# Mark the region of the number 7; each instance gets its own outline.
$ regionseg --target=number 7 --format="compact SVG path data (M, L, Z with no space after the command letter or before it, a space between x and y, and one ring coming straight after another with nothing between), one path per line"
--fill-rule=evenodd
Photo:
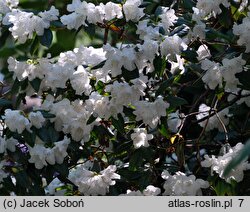
M239 207L241 207L244 200L245 199L238 199L240 202Z

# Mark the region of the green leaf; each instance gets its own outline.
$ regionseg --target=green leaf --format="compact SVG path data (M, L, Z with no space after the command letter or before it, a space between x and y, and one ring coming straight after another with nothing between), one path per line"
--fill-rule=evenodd
M49 29L45 29L44 32L45 33L41 36L39 36L39 40L41 44L42 45L47 47L48 48L50 47L52 43L53 37L52 31Z
M158 56L156 56L153 62L154 67L155 71L156 74L160 77L162 77L164 72L166 68L166 59L161 57L160 55Z
M141 166L143 163L143 152L141 148L137 149L133 152L133 153L130 159L129 164L129 170L132 171L137 171Z
M93 115L91 115L87 122L87 126L88 125L92 123L96 120L96 117Z
M53 124L49 124L51 123L48 124L37 130L37 134L41 140L47 143L53 143L58 141L59 137L59 132L57 132L54 128Z
M224 171L223 176L225 176L229 175L231 170L235 169L240 163L247 159L250 155L250 138L247 143L245 145L243 149L241 150L240 151L237 155L237 156L232 159L226 167Z
M169 103L171 107L175 108L183 105L188 104L188 102L184 99L179 97L173 96L167 96L166 101L167 99L168 104Z
M122 68L122 75L127 82L128 82L133 79L135 79L139 77L139 72L137 68L136 69L131 71L127 70L123 67Z
M40 88L40 85L42 80L38 78L33 79L35 80L30 81L31 86L33 87L36 92L38 92Z
M61 164L56 164L53 166L56 172L58 172L63 178L67 178L69 173L69 170L67 164L63 163Z
M65 51L68 50L70 50L74 48L75 46L75 36L74 32L67 30L61 30L57 31L56 35L57 39L57 43L60 44Z
M115 128L122 134L125 132L124 124L124 120L121 114L118 114L118 120L112 117L111 118L112 123Z
M10 34L9 30L6 29L2 34L2 36L0 38L0 48L2 48L5 44L6 41Z
M14 55L16 53L16 49L14 48L4 48L0 50L0 57L8 57Z
M250 80L249 82L250 76L250 70L246 71L244 71L240 73L237 73L236 76L239 80L242 85L240 85L240 87L246 90L250 90Z
M30 54L33 55L38 51L39 44L39 40L38 36L35 36L35 38L31 45L30 50Z
M170 87L174 81L174 77L172 77L168 79L161 84L156 92L156 97L162 94L165 94L163 93L167 90L166 89Z
M231 14L231 10L223 6L220 7L222 11L218 16L218 19L220 23L223 27L228 28L232 27L232 23L233 23L231 16L232 18Z
M57 116L53 114L48 112L49 111L39 110L36 111L40 111L42 114L44 118L49 118L47 119L51 118L55 118Z
M26 129L22 134L25 139L25 142L31 146L32 148L34 146L36 138L36 134L33 132L28 132Z

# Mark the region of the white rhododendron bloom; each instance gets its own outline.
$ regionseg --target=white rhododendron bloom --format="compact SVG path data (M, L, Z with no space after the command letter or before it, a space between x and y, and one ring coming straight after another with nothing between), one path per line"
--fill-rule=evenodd
M96 173L88 170L83 166L85 165L81 165L79 166L78 166L70 172L69 176L69 180L75 184L78 188L81 193L86 196L90 195L94 196L101 195L106 195L109 191L109 187L113 185L115 185L116 181L114 180L119 179L120 179L120 175L119 175L115 173L116 169L116 165L111 165L106 168L99 173Z
M222 73L223 79L226 83L225 86L225 90L228 91L232 91L230 92L236 91L239 89L237 88L240 83L237 77L234 75L243 71L243 67L246 63L246 61L242 59L242 55L238 56L240 57L236 57L232 59L230 59L224 58L222 61L223 66L222 69Z
M219 87L222 87L222 80L221 65L217 63L211 61L207 59L203 60L202 60L201 64L201 68L206 71L203 77L202 78L203 82L211 89L214 90L219 84Z
M7 149L12 152L15 152L16 148L16 146L18 143L18 141L12 137L8 139L1 137L0 138L0 153L5 153Z
M250 165L247 160L247 158L238 165L233 169L230 172L227 176L223 176L223 173L226 167L231 160L236 157L239 153L244 147L243 143L239 143L233 147L230 147L229 151L223 155L217 157L213 155L210 157L207 155L204 156L205 160L200 163L204 167L211 167L211 174L212 176L214 172L218 174L220 178L224 179L229 183L233 180L237 182L239 182L243 180L244 176L244 171L250 169Z
M68 29L77 29L81 26L87 26L86 22L95 24L99 23L103 23L104 20L109 21L115 18L119 18L119 19L123 17L122 11L122 7L118 4L113 3L109 2L105 5L102 3L96 6L92 3L87 3L86 1L74 0L72 2L72 3L67 5L67 10L72 13L67 15L63 15L61 18L61 22L65 25L66 25Z
M242 20L242 23L237 25L236 23L234 24L233 29L233 33L239 37L238 42L237 40L238 45L242 45L246 46L246 53L250 52L250 40L249 36L250 30L250 12L248 12L246 17Z
M163 98L159 97L153 102L143 101L139 101L135 103L136 110L133 112L136 116L136 120L138 121L141 120L152 128L156 127L159 122L160 124L160 120L161 116L166 116L166 110L169 106L169 103L163 101Z
M65 185L65 184L61 182L58 178L54 178L50 183L50 184L45 187L46 196L47 195L60 196L64 196L66 191L66 189L56 189L63 186Z
M197 51L198 56L197 57L198 60L201 61L205 59L207 59L211 57L211 55L210 51L206 45L204 44L200 46Z
M152 185L150 185L146 187L143 191L143 195L146 196L156 196L160 194L161 192L160 188L156 187Z
M30 130L31 124L27 118L22 115L20 110L16 110L6 109L5 111L5 115L4 117L6 126L13 132L18 132L20 135L26 128L29 132Z
M107 96L103 96L101 95L97 92L92 92L87 101L86 99L86 104L87 110L92 110L95 117L97 117L97 116L101 118L107 119L111 116L110 105L110 101L108 97Z
M217 129L222 132L224 131L222 124L219 119L216 115L214 115L210 117L207 124L206 124L207 120L205 120L199 123L199 124L201 127L205 127L206 126L206 131L211 131L209 130ZM199 120L205 117L207 117L209 116L209 112L211 109L210 107L205 104L201 104L199 107L199 111L200 113L196 115L197 120ZM224 125L228 125L229 121L229 116L230 118L231 114L229 114L229 108L226 108L216 114L220 117L220 118ZM213 113L212 111L211 113Z
M67 149L70 142L70 139L65 136L63 140L59 141L54 143L55 146L52 148L47 148L41 143L35 144L34 147L28 146L30 155L31 156L29 160L30 163L34 163L36 168L39 169L41 169L49 163L50 165L54 165L55 163L62 164L64 159L68 154L67 153Z
M5 17L3 19L3 23L4 25L8 25L12 24L14 26L11 26L9 30L12 32L12 36L16 39L21 43L25 43L27 39L31 39L33 37L33 33L36 32L41 37L44 33L44 29L48 29L50 26L50 21L58 20L59 12L53 5L49 11L42 12L37 15L32 14L34 13L29 12L25 12L17 9L13 9L11 12L7 13Z
M179 36L175 34L175 35L164 38L166 39L160 44L161 54L172 60L174 59L176 55L180 55L182 51L186 50L187 49L187 45L185 43Z
M156 196L160 194L161 192L160 188L156 187L152 185L150 185L146 187L142 192L139 190L133 191L129 189L126 192L126 194L121 194L118 196Z
M91 91L90 81L88 72L85 70L83 66L78 66L77 71L75 71L71 77L70 81L73 89L75 90L77 95L81 95L83 92L86 95L88 95Z
M13 57L9 57L7 63L8 61L8 68L10 72L14 72L13 78L15 79L16 78L20 81L22 81L26 79L27 78L31 81L35 79L36 78L43 79L45 74L43 70L38 66L28 61L18 61L14 58Z
M196 6L196 8L200 11L202 19L203 18L204 18L211 13L212 13L213 16L217 16L216 15L221 13L223 11L220 8L221 3L224 7L229 7L230 5L228 0L219 0L215 1L211 0L198 0Z
M168 171L164 170L161 175L164 180L166 180L163 186L165 190L166 191L162 194L164 195L179 196L189 196L202 195L201 187L202 188L208 188L210 183L201 179L195 179L197 178L193 175L188 176L181 172L176 172L175 175L171 175Z
M28 117L32 125L33 126L37 128L38 129L42 127L44 122L45 122L45 119L40 111L36 112L32 112L28 114L30 115Z
M181 113L180 115L179 111L174 112L176 113L172 113L168 114L167 125L168 123L168 128L171 132L176 133L178 132L178 130L182 123L182 119L184 114Z
M149 140L153 139L153 135L151 134L147 134L147 132L145 128L135 128L134 131L135 132L131 134L131 138L133 141L134 148L137 148L135 149L142 147L140 146L147 147L149 146L148 140Z
M82 100L76 100L73 102L71 102L67 99L65 98L61 101L57 102L53 104L50 112L56 116L53 120L55 124L55 129L58 131L63 131L65 134L70 133L74 141L88 141L90 133L95 123L94 121L92 124L87 125L87 122L90 117L93 111L89 111L88 108Z
M236 103L239 104L245 103L249 108L250 106L250 91L246 90L243 90L242 93L242 95L249 95L246 97L244 97L237 101Z
M38 169L42 169L45 166L47 166L46 157L46 153L47 149L41 144L37 144L33 147L29 147L29 151L31 158L29 160L30 163L34 163L36 168Z
M168 32L169 32L169 28L173 26L175 25L173 24L177 21L178 17L175 14L175 10L173 9L171 9L167 7L165 8L163 8L163 12L162 13L159 17L161 18L163 28Z
M19 0L1 0L0 3L0 14L5 14L11 11L12 9L17 7L19 3Z
M148 26L148 20L144 19L146 20L139 21L137 25L136 35L137 34L139 34L140 39L144 40L145 43L148 40L155 40L159 38L160 37L159 28L158 26L154 27L152 26Z
M130 21L129 20L136 22L140 20L139 19L143 16L144 16L144 11L143 13L144 8L139 8L140 4L141 6L142 0L126 0L125 4L123 6L123 10L125 15L126 21Z

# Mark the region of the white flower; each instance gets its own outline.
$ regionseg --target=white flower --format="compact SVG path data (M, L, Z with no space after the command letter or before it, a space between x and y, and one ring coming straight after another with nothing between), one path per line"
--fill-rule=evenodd
M73 0L72 3L72 4L67 5L67 9L69 12L73 12L68 15L63 15L61 18L61 22L65 25L66 25L68 29L78 29L80 26L85 25L86 25L85 21L86 21L88 13L88 3L84 1L82 2L79 0Z
M213 90L219 85L219 87L222 87L222 77L221 68L220 64L213 62L207 59L203 60L202 59L201 68L204 70L206 70L206 72L202 78L203 82L207 84L209 88Z
M189 196L202 195L201 188L206 188L210 187L208 182L201 179L195 179L197 178L193 175L187 176L183 173L181 172L176 172L175 175L170 175L168 171L167 172L166 170L162 172L162 178L166 180L163 186L165 190L166 191L162 194L164 195L179 196Z
M157 41L152 40L148 39L143 41L145 42L142 45L140 44L137 45L139 49L141 58L139 59L144 59L150 61L152 64L153 62L153 61L155 57L155 56L159 54L158 49L159 46Z
M246 61L242 59L242 55L238 56L240 57L236 57L232 59L230 59L224 58L222 61L223 66L222 69L222 73L223 79L226 83L225 86L225 90L231 92L237 91L238 89L238 85L240 85L240 83L236 76L234 75L237 73L239 73L243 71L243 67L246 63Z
M52 149L55 159L56 163L61 164L63 163L64 158L68 155L67 150L68 146L70 143L70 139L65 136L64 139L55 143L54 142L55 146Z
M198 0L196 6L196 7L200 12L202 14L202 18L204 18L211 13L212 13L215 18L216 16L216 15L221 13L223 11L220 8L220 4L223 4L224 7L228 7L230 6L230 2L229 4L228 0L219 0L215 1L211 0Z
M248 97L244 97L237 101L236 103L239 104L245 103L249 108L250 106L250 96L246 96ZM242 90L241 95L250 95L250 91L246 90Z
M198 54L197 58L200 62L201 61L207 58L210 58L211 56L210 50L208 48L205 44L203 44L198 48L197 53Z
M6 148L7 149L12 152L15 152L16 148L16 144L18 144L18 141L12 137L8 139L1 137L0 138L0 153L4 153L6 152Z
M160 188L156 187L152 185L150 185L146 187L147 188L143 190L143 195L146 196L156 196L160 194L161 192Z
M66 25L68 29L78 29L81 25L85 26L87 25L86 20L89 23L95 24L99 23L103 23L104 20L109 21L115 18L119 18L119 19L123 17L122 10L121 6L118 4L114 4L116 3L109 2L105 5L102 3L96 6L92 3L88 3L85 1L81 2L80 0L73 0L72 4L68 4L67 6L67 10L72 13L67 15L63 15L61 18L61 22L65 25Z
M134 191L133 191L129 189L126 191L126 194L121 194L118 196L143 196L142 192L140 190Z
M70 139L65 136L63 140L53 143L56 145L52 148L48 148L44 147L43 143L37 143L33 146L35 147L28 146L30 155L31 156L29 160L30 163L34 163L36 168L39 169L41 169L49 163L50 165L54 165L55 163L62 164L64 159L68 154L67 153L67 149L70 142Z
M70 180L77 186L78 186L79 191L86 196L90 195L94 196L101 195L105 195L108 191L109 193L109 188L111 185L115 185L115 179L120 179L120 175L119 175L115 173L116 169L116 165L111 165L99 173L96 173L85 169L84 165L80 165L70 172L69 176L69 180Z
M70 80L72 87L76 92L76 94L81 95L83 92L86 95L88 95L91 91L92 88L90 84L89 74L88 73L84 68L85 67L81 66L82 65L78 66L77 71L74 72Z
M123 17L122 11L122 7L119 5L112 2L108 2L104 7L104 11L105 19L106 20L108 21L113 19L117 17L119 19Z
M175 35L167 37L165 39L160 45L160 47L162 55L166 56L167 58L171 59L175 58L176 55L180 55L182 51L187 49L187 45L184 42L179 36L175 34Z
M126 194L121 194L118 196L156 196L160 194L161 192L160 188L156 187L152 185L147 186L142 192L140 190L134 191L133 191L129 189L126 192Z
M17 7L19 3L19 0L1 0L0 3L0 14L5 14L11 11L12 9Z
M36 168L38 169L42 169L45 166L47 166L46 157L47 150L46 149L42 144L35 144L35 146L33 147L28 146L30 155L31 156L29 160L30 163L34 163Z
M55 20L57 19L57 15L59 15L59 14L58 10L51 6L51 10L40 13L42 17L32 14L34 13L28 12L24 12L20 10L14 8L11 12L7 13L3 20L3 25L8 25L12 24L12 26L8 29L12 32L12 36L16 39L21 43L25 43L27 39L31 39L33 37L33 33L36 32L41 37L44 33L44 29L48 29L50 26L50 21Z
M123 5L123 9L126 19L126 21L130 21L129 20L136 22L140 20L139 19L143 16L144 16L143 8L139 8L140 4L141 6L142 1L140 0L126 0L125 4Z
M231 170L228 176L223 176L223 174L224 170L230 161L237 156L240 150L244 148L244 145L241 143L239 143L235 146L230 148L228 152L221 156L215 157L217 156L212 155L212 158L207 155L204 156L205 160L200 163L204 167L211 167L211 174L212 176L214 171L215 172L219 175L219 177L226 180L226 182L230 183L232 179L233 180L236 180L234 181L239 182L243 180L244 176L244 170L246 170L250 169L250 165L247 160L247 158L243 161L235 168Z
M145 128L135 128L134 131L135 132L131 134L131 139L133 140L133 144L135 149L142 147L140 146L147 147L149 146L148 140L149 140L153 139L153 135L151 134L147 134L147 132Z
M39 15L43 20L44 22L48 22L48 23L52 21L58 20L59 12L54 6L51 6L50 10L38 13L38 17Z
M5 123L8 128L13 132L15 132L17 131L20 135L26 128L29 132L30 130L31 125L29 121L29 120L22 115L20 110L15 110L7 109L6 108L4 117L5 119Z
M28 117L32 125L36 127L38 129L42 127L44 122L45 122L45 119L40 111L36 112L32 112L28 114L30 115Z
M174 112L176 113L172 113L168 114L167 125L168 123L168 128L171 132L176 133L177 133L178 130L182 122L182 120L181 119L184 114L180 113L182 114L179 114L179 111Z
M145 43L148 40L153 40L158 39L160 35L159 31L159 27L148 26L148 21L147 19L145 20L139 21L137 25L136 35L137 34L139 34L139 38L143 40L144 40Z
M209 118L208 123L207 122L206 124L207 120L205 120L199 123L199 124L201 127L205 127L206 125L206 131L211 131L209 130L217 129L222 132L224 131L222 124L219 119L216 115L214 115ZM208 117L210 109L211 109L210 107L204 104L201 104L199 107L199 111L200 113L196 115L197 120L199 120L205 117ZM226 108L216 114L220 117L220 118L224 125L228 125L229 123L229 118L231 115L230 113L229 115L229 110L230 109Z
M159 16L161 19L163 27L167 32L169 32L169 28L172 26L174 26L174 24L177 20L179 18L175 15L175 11L174 9L170 9L167 7L163 9L163 13Z
M63 183L57 178L56 178L52 180L49 185L48 184L45 188L46 195L60 196L64 196L64 195L66 191L66 189L63 189L57 190L57 188L61 187L65 184Z
M136 108L137 109L133 112L136 116L136 120L138 121L142 120L144 123L148 125L152 128L156 127L159 122L160 124L160 117L162 116L166 116L166 110L169 106L169 103L164 102L162 98L160 97L156 99L155 102L141 101L139 101L134 104Z
M204 33L206 33L205 28L206 30L206 25L202 22L198 22L193 28L191 33L192 37L197 38L197 37L201 39L202 40L204 40L206 38L206 34Z
M186 61L182 58L181 57L180 55L176 55L175 58L176 56L176 62L174 61L169 61L171 65L171 67L170 71L172 74L176 74L179 70L179 74L183 74L185 72L184 61Z
M43 79L45 74L43 70L37 65L29 61L18 61L14 58L13 57L9 57L7 63L8 61L8 68L10 72L14 72L13 78L15 79L16 78L20 81L22 81L28 78L30 82L36 78Z
M92 92L88 99L86 100L86 104L87 108L89 111L93 111L93 113L96 117L98 116L107 120L111 115L111 112L109 107L110 103L109 99L107 96L103 96L101 95L97 92Z

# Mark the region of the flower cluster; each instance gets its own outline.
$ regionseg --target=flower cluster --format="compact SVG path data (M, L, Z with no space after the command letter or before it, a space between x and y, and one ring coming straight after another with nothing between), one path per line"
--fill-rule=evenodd
M201 179L196 179L195 175L186 176L186 174L179 172L175 173L175 175L171 175L168 171L165 170L161 175L164 180L166 180L163 187L164 187L165 191L162 195L181 196L190 196L201 195L201 188L205 188L204 189L209 187L209 182L205 181Z
M250 169L250 165L247 161L247 159L246 159L242 162L235 168L231 170L229 175L225 176L223 175L224 171L225 168L230 161L236 156L237 156L240 151L240 150L244 148L244 145L241 143L239 143L233 147L229 148L228 152L221 156L215 157L217 156L212 155L212 158L207 155L204 156L205 160L200 163L204 167L211 167L211 175L213 175L215 171L219 176L220 177L226 180L229 184L231 180L238 182L242 181L244 176L244 170Z
M115 185L116 181L114 180L119 179L120 179L120 175L116 173L116 167L115 165L111 165L99 173L96 173L92 171L87 170L84 165L79 165L81 166L78 166L70 173L69 178L78 188L81 193L88 196L89 195L95 196L98 195L104 195L109 191L109 187L113 185Z

